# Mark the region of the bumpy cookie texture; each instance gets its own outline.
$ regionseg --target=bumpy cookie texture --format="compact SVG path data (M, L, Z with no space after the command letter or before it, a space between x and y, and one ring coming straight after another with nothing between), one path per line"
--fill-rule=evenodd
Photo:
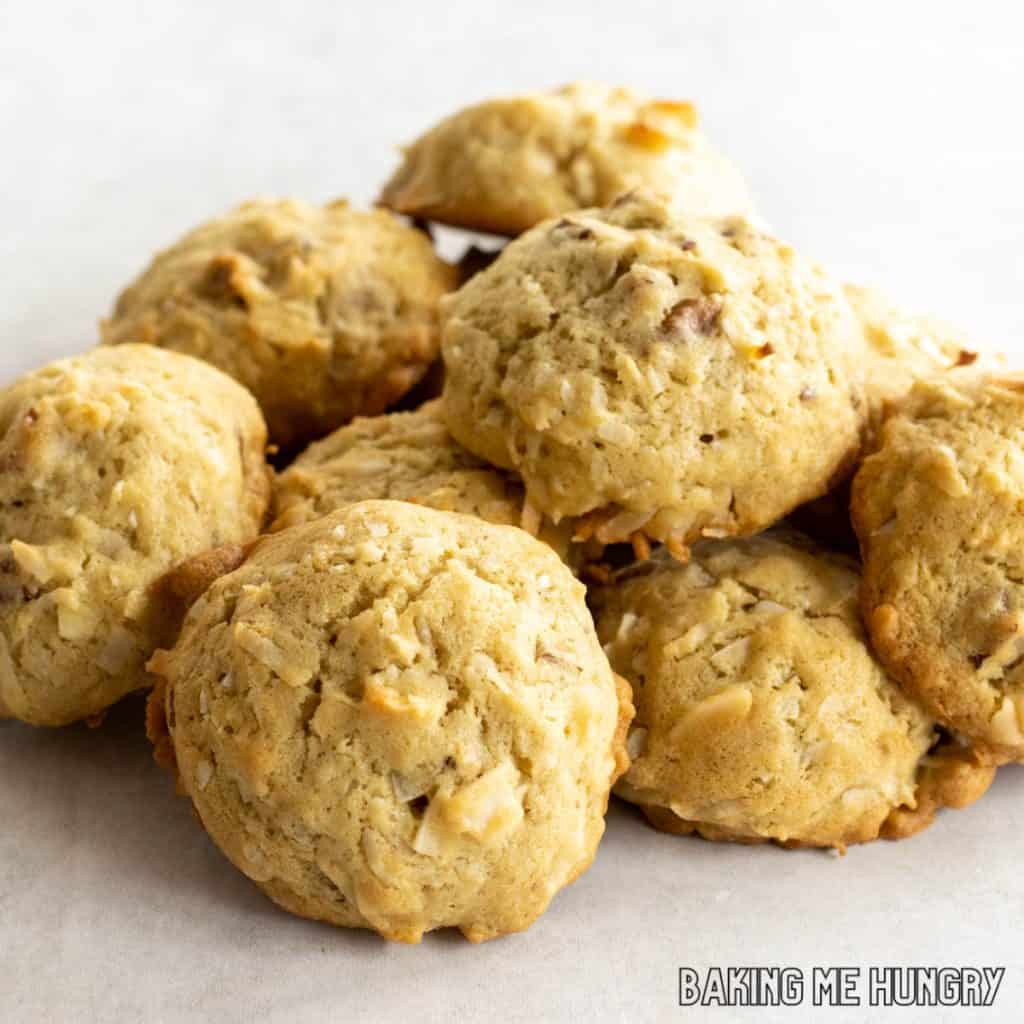
M918 384L881 430L878 451L864 462L853 484L852 513L864 560L863 612L875 647L893 674L946 725L1000 759L1024 760L1024 513L1024 375L995 375L959 371Z
M448 303L442 344L446 367L444 398L449 427L458 441L495 465L514 469L523 477L531 503L554 521L594 513L578 533L608 544L639 534L668 542L681 558L694 538L754 533L825 490L859 449L863 417L861 331L839 287L812 265L744 219L691 219L661 197L637 191L604 209L583 211L543 224L509 245L493 265L469 281Z
M474 516L499 524L526 527L547 542L566 560L570 554L570 530L543 523L526 508L522 483L477 458L453 440L444 421L442 403L434 400L415 411L357 420L311 446L278 478L275 490L275 519L272 528L277 530L327 514L346 504L367 499L395 499Z
M874 839L895 808L914 808L917 771L933 740L932 721L889 680L867 646L857 614L858 577L850 561L816 551L796 535L767 534L750 540L701 543L686 566L658 556L595 593L598 630L612 664L634 687L637 715L626 745L633 763L615 791L645 808L654 825L674 831L696 831L708 838L838 847Z
M934 317L910 313L873 289L847 284L844 291L863 329L866 345L866 391L872 424L877 428L881 421L886 404L896 401L906 395L916 381L953 368L972 365L979 360L980 354L964 333ZM986 361L997 358L989 354Z
M550 92L487 101L451 115L405 150L403 162L383 191L381 201L396 211L481 231L517 236L545 219L582 207L603 205L628 189L643 185L677 195L689 211L700 216L747 212L751 204L747 188L737 169L710 145L698 127L697 110L688 102L652 99L625 88L578 82Z
M240 385L203 362L148 346L98 349L27 374L0 394L0 692L0 702L14 716L37 725L59 725L100 713L127 693L153 684L144 666L156 646L172 643L180 620L160 581L179 562L214 545L244 543L257 535L269 502L270 481L264 458L267 431L256 402Z
M146 271L122 293L102 331L106 343L146 342L208 360L243 383L256 395L266 416L272 440L286 447L322 436L358 414L373 415L382 412L414 386L438 354L437 300L456 283L455 271L436 256L428 236L384 211L361 212L340 201L319 207L292 200L247 202L228 214L200 226L155 258Z
M344 926L371 928L392 939L417 942L426 930L454 926L476 941L525 928L544 911L553 895L589 866L601 835L610 785L625 767L623 738L632 709L601 652L580 585L550 550L520 530L401 502L375 501L356 504L262 540L241 568L215 582L194 605L176 647L152 662L167 681L166 717L180 778L207 830L232 861L281 905L294 913ZM162 727L154 721L150 731L160 742Z

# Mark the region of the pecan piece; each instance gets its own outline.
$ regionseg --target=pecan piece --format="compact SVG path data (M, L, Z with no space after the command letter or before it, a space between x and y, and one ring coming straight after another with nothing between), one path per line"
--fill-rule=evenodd
M670 334L686 334L709 335L717 322L722 308L722 300L718 295L684 299L671 308L662 321L662 330Z

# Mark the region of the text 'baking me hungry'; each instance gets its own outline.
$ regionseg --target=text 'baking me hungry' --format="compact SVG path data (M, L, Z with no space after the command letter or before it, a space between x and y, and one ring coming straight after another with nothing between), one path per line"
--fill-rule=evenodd
M680 1007L797 1006L809 1003L816 1007L936 1007L977 1007L994 1005L1005 973L1005 967L936 967L914 966L892 967L815 967L809 971L796 967L761 966L696 969L691 967L679 967L678 998Z

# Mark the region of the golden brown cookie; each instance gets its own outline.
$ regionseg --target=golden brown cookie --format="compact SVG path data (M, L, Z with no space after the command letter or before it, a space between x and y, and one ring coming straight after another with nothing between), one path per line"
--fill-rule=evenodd
M496 466L514 469L523 478L531 504L554 521L588 515L577 534L606 544L640 535L669 543L681 558L692 540L758 532L805 501L822 494L859 451L864 416L861 331L840 289L823 272L745 219L694 220L665 198L638 191L601 210L585 210L542 224L510 244L490 267L473 278L446 303L443 347L446 370L444 409L455 440Z
M744 842L774 841L789 846L844 846L877 838L882 829L892 838L924 828L939 805L965 804L985 790L993 770L965 757L952 769L944 754L928 756L934 739L933 721L889 679L869 649L857 613L858 575L851 561L821 552L797 534L768 534L747 540L701 543L686 567L662 556L629 570L594 594L598 632L613 665L634 687L637 714L626 744L633 763L615 791L643 808L660 829Z
M399 212L484 232L515 236L546 219L582 207L603 205L630 188L646 186L677 195L687 210L696 215L720 215L746 212L751 206L746 184L734 166L716 151L699 129L696 108L688 102L652 99L625 88L589 83L576 83L548 92L486 101L453 114L406 148L402 164L384 188L380 202Z
M356 501L372 499L395 499L475 516L497 524L525 527L551 545L564 560L569 560L571 532L567 524L559 528L530 517L521 483L509 474L487 464L456 443L446 428L441 401L432 401L415 411L358 419L311 446L276 480L274 506L274 531L313 519Z
M600 649L580 585L550 550L520 530L401 502L361 502L260 541L241 568L219 579L194 605L176 647L152 661L167 683L165 715L180 778L206 829L229 858L286 910L339 925L374 929L390 939L415 942L428 930L455 926L474 942L525 928L541 914L557 891L589 866L601 835L610 786L625 766L622 738L633 710ZM150 731L169 760L159 713L153 714Z
M292 200L250 202L195 229L163 253L120 295L111 317L101 325L105 343L146 342L206 359L246 385L256 396L266 416L272 440L288 448L323 435L357 415L380 414L414 386L438 354L437 300L456 283L455 271L436 256L428 236L384 211L359 212L342 200L319 207Z
M230 378L201 361L141 344L101 349L30 372L0 393L0 691L0 702L13 716L37 725L59 725L96 715L128 693L153 684L144 666L156 646L173 642L180 618L160 579L180 561L216 545L244 543L258 534L268 505L270 485L264 454L267 430L253 397Z
M904 839L916 834L932 824L938 811L943 808L960 809L968 806L985 794L995 777L996 766L985 754L967 745L957 738L945 738L923 759L917 775L916 804L914 808L902 807L895 809L883 824L880 837L888 839Z
M864 560L863 612L876 650L894 676L944 724L1000 759L1024 760L1024 444L1024 376L957 371L935 380L919 382L881 430L878 450L863 463L853 484L852 513Z

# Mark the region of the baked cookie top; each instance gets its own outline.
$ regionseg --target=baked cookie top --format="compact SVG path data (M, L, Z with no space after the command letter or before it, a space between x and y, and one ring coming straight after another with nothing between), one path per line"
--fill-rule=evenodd
M129 692L153 684L144 666L156 646L172 642L179 621L154 584L177 563L214 545L250 541L259 531L269 499L269 476L264 457L267 431L255 401L241 386L204 362L149 346L129 345L101 349L30 372L0 393L0 673L0 707L33 724L60 725L101 712Z
M436 256L428 236L384 211L358 211L342 200L320 207L293 200L251 201L195 229L159 256L118 298L112 316L100 326L105 343L146 342L206 359L243 383L256 395L266 416L272 440L287 448L320 437L358 414L380 414L418 381L438 352L437 300L455 284L455 271Z
M745 219L694 220L662 197L635 191L602 210L585 210L540 225L508 246L493 264L462 287L446 304L442 345L446 368L444 399L449 427L457 441L495 465L514 469L523 477L530 502L553 520L596 513L589 523L604 544L639 532L671 543L679 555L696 538L757 532L802 502L821 494L858 451L863 420L861 331L839 287L816 267Z
M210 835L232 861L282 906L298 914L342 925L371 928L392 939L415 942L428 930L454 925L474 941L525 928L544 910L553 895L589 865L602 832L609 787L624 765L622 739L631 711L599 646L580 585L550 549L520 530L401 502L361 502L262 540L241 568L217 581L194 605L176 647L153 661L168 683L167 716L181 779Z
M880 431L878 451L864 462L853 483L852 513L864 560L863 610L876 650L892 672L940 721L1002 758L1024 760L1024 453L1024 374L993 375L963 370L918 383Z
M452 438L445 423L441 400L434 400L413 411L359 419L308 447L276 481L273 530L308 521L359 500L386 499L409 501L437 509L473 515L493 523L528 527L567 560L570 552L570 530L529 520L529 512L524 509L525 496L521 483L506 472L499 471L467 451Z
M405 150L402 163L382 192L381 202L395 211L480 231L515 236L548 218L581 207L604 205L627 189L645 185L677 196L688 211L697 215L720 215L746 212L751 205L746 185L736 168L712 147L698 127L697 110L688 102L652 99L628 89L592 83L575 83L553 91L486 101L458 112L442 121Z
M912 313L897 305L876 290L846 283L844 291L862 327L865 336L867 357L865 386L871 420L876 430L882 419L885 405L901 398L911 389L915 381L956 367L974 364L980 357L976 347L970 344L965 333L934 317Z
M613 667L633 685L637 714L627 742L632 764L615 792L652 810L653 822L680 831L695 829L710 838L776 841L789 844L838 847L874 839L894 808L914 806L917 771L933 740L932 721L889 680L869 650L857 614L858 575L852 562L816 551L796 536L768 534L747 540L701 543L686 566L660 556L593 594L598 630Z

